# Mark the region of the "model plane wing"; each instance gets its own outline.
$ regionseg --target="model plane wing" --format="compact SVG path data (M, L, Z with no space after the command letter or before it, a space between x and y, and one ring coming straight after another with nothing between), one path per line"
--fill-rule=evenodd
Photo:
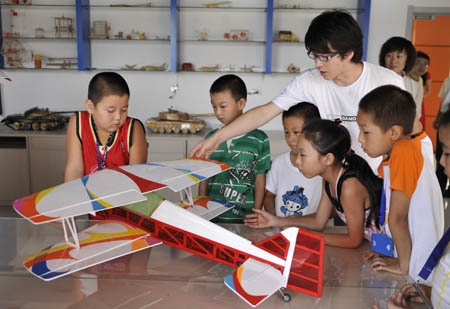
M80 241L80 250L66 243L59 243L44 249L39 252L24 259L24 264L28 271L40 278L47 281L52 280L103 262L141 250L161 244L161 240L151 237L149 233L126 223L113 220L106 220L92 226L77 234Z
M266 263L261 262L251 258L249 258L232 274L225 278L225 284L235 293L254 308L269 297L283 286L283 276L280 270Z
M181 202L179 205L190 212L195 214L207 220L210 220L216 217L234 207L234 205L230 203L212 198L207 196L198 196L193 199L194 205L190 206L188 201Z
M216 161L201 159L182 159L173 161L116 167L102 170L96 173L51 188L15 201L12 205L18 213L36 224L53 221L62 218L71 217L147 200L143 194L168 187L176 191L181 190L227 169L227 165Z

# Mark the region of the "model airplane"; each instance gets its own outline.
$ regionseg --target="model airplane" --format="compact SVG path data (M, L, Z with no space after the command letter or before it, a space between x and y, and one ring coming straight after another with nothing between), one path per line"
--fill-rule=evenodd
M229 204L203 197L194 199L189 186L228 169L227 165L214 161L202 159L183 159L173 161L124 166L108 169L74 180L15 201L13 205L17 212L35 224L61 220L66 241L49 247L24 259L24 265L31 273L44 280L51 280L94 265L159 244L164 243L238 269L225 279L225 284L251 306L256 306L280 289L287 287L317 297L321 297L324 242L323 237L295 228L290 228L259 243L253 243L207 220L229 209ZM100 211L105 220L77 234L73 216ZM183 191L188 200L181 207L151 192L167 187L177 192Z

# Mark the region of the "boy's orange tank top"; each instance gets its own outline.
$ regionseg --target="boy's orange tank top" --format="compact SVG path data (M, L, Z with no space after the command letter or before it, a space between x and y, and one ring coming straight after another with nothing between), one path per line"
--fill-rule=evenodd
M97 151L97 135L94 129L94 123L90 114L85 111L76 113L77 121L77 134L82 146L84 169L84 175L89 175L99 170ZM128 117L125 122L115 133L107 148L106 164L103 165L106 167L112 167L125 165L129 165L129 152L133 127L135 119ZM103 164L105 145L100 145L100 163Z

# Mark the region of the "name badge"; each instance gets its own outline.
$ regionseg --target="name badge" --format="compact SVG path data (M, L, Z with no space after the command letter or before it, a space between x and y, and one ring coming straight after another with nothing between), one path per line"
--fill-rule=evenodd
M393 252L394 248L393 239L385 234L381 233L373 233L371 239L371 249L372 251L386 256L393 257Z

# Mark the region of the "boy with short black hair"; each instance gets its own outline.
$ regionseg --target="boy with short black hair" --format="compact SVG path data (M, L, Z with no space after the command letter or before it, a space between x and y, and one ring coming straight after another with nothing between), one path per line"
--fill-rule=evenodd
M419 280L418 275L432 249L443 234L443 202L438 183L434 171L433 161L429 159L427 141L423 138L410 138L416 113L414 100L410 93L392 85L387 85L376 88L363 97L360 103L357 119L360 130L359 141L364 151L371 157L383 156L383 160L378 169L379 175L383 177L386 209L386 235L392 237L395 247L394 254L395 258L368 253L367 258L371 259L371 267L377 270L383 270L400 274L409 274L413 280Z
M264 209L268 212L274 215L283 217L292 215L301 216L308 214L315 213L322 194L322 178L318 176L311 178L306 178L299 170L295 163L298 155L297 148L297 141L304 126L311 121L316 119L320 119L320 114L318 108L313 104L306 102L296 104L283 113L282 118L285 137L286 142L291 150L281 154L272 160L272 167L266 176L266 190L264 200Z
M233 203L235 207L214 219L213 222L234 223L242 223L246 214L252 213L252 208L261 209L264 195L265 181L265 172L270 169L270 150L268 136L262 130L254 130L248 133L226 141L220 144L217 150L211 154L208 158L228 164L231 169L202 182L199 189L199 195L206 195ZM247 98L247 92L245 84L238 76L231 74L219 77L212 85L210 91L211 102L216 118L226 126L243 113ZM208 133L207 138L215 133L219 129L215 129Z
M128 117L128 110L130 91L124 78L115 72L102 72L97 74L91 79L88 89L88 97L85 103L87 111L78 112L70 118L67 130L66 145L67 154L64 178L65 182L93 173L104 168L124 165L145 163L147 159L147 144L144 127L139 120Z

